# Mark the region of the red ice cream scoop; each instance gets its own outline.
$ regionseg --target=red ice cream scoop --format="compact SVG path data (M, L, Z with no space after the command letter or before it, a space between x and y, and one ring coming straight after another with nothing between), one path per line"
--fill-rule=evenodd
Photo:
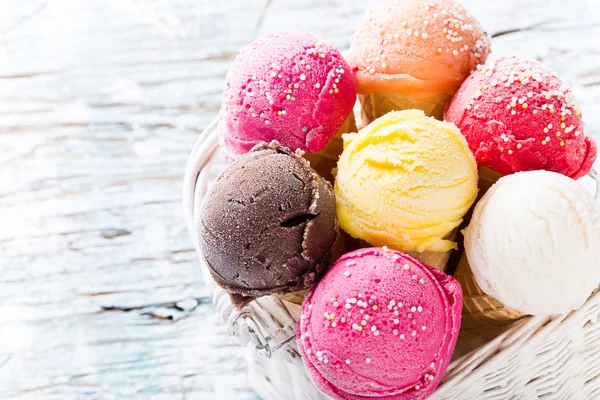
M479 165L486 166L504 175L531 170L549 170L577 179L589 172L597 156L597 146L584 132L581 113L570 90L553 71L536 61L513 57L507 57L478 68L463 84L445 110L444 120L456 124L465 137Z

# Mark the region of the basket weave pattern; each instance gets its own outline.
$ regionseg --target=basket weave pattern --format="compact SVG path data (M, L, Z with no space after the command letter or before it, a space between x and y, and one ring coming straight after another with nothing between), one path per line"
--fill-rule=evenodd
M440 386L430 398L434 400L537 399L591 400L600 398L600 296L595 292L580 309L558 317L527 317L517 322L490 341L465 354L465 348L457 350ZM200 136L188 161L183 191L183 200L187 226L199 255L206 284L212 293L215 307L227 322L229 334L237 336L242 345L247 345L251 387L265 400L320 400L329 398L318 390L310 380L298 352L295 337L296 325L300 306L274 296L267 296L254 301L240 311L232 305L227 293L213 282L198 247L197 231L194 225L196 204L200 203L207 190L210 174L218 148L218 136L215 121ZM589 174L598 181L597 174L593 171Z

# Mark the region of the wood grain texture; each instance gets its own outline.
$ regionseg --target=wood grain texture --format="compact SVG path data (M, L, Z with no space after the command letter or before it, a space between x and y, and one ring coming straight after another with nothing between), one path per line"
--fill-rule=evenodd
M181 214L181 185L186 158L201 130L217 115L225 73L237 50L258 35L285 29L309 30L327 37L343 49L349 45L354 22L373 1L341 0L168 0L28 0L2 0L0 24L0 399L250 399L243 349L226 336L224 326L214 312ZM600 11L597 0L568 2L553 0L485 2L470 0L468 4L494 37L494 55L520 54L543 60L570 82L581 105L588 133L600 138Z

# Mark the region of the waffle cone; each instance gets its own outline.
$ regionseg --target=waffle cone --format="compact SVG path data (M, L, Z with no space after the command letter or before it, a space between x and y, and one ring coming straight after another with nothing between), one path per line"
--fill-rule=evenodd
M355 117L353 112L351 112L336 134L320 152L310 153L306 153L303 157L309 161L311 167L320 175L326 179L332 184L334 180L332 170L337 167L337 163L342 152L343 148L343 142L342 135L345 133L357 132Z
M500 302L484 293L478 286L472 273L465 254L463 254L454 276L461 285L463 292L463 310L461 332L461 336L463 340L479 338L485 336L501 329L523 317L524 314L506 307Z
M433 267L443 272L446 272L449 260L453 250L445 252L436 252L427 250L422 252L413 251L407 253L425 264ZM455 241L457 237L458 232L457 228L443 238L447 240Z
M479 195L477 201L491 188L491 186L495 184L503 175L486 167L480 167L478 172L479 176Z
M360 118L363 125L367 125L375 119L392 111L415 109L423 110L427 116L432 116L441 121L443 117L444 105L452 98L452 93L442 92L435 92L433 93L415 93L411 94L389 93L373 93L369 95L358 95L361 108Z
M309 289L305 289L305 290L279 295L278 294L274 295L273 296L285 302L287 302L293 304L301 305L305 296L308 293Z

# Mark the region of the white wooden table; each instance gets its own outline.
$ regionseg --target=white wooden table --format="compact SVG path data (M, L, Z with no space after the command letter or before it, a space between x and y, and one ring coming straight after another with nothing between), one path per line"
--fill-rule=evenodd
M354 0L0 0L0 399L250 399L243 351L227 336L202 283L199 266L182 217L181 186L186 157L200 131L217 115L225 73L237 50L258 35L285 29L309 30L329 38L342 48L348 47L354 22L372 1ZM542 59L569 82L582 106L588 134L600 137L600 1L529 0L471 1L469 5L494 37L494 56L516 54Z

